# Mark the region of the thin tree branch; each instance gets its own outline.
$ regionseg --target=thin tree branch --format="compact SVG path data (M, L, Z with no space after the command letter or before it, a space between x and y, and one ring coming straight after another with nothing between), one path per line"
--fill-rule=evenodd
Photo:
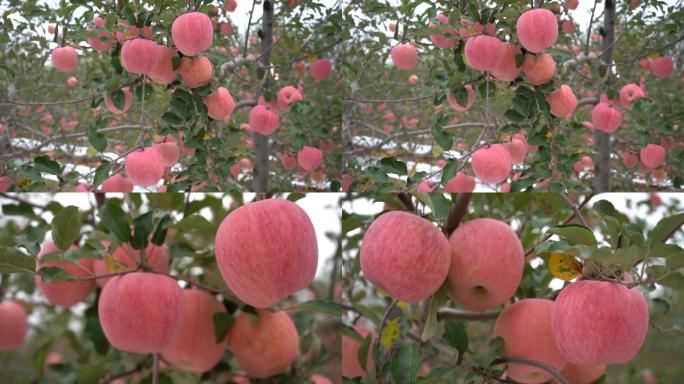
M468 210L468 206L472 198L472 193L462 193L458 195L457 200L453 203L447 219L447 223L443 229L443 231L448 238L456 229L459 225L462 219Z
M544 370L549 373L561 384L571 384L568 380L562 376L560 372L554 368L546 364L533 360L525 358L509 357L501 357L494 361L493 365L504 363L522 364L536 367Z
M444 319L456 319L472 321L484 321L493 320L497 319L500 314L500 311L484 312L470 312L449 308L442 308L438 310L437 317L438 321Z

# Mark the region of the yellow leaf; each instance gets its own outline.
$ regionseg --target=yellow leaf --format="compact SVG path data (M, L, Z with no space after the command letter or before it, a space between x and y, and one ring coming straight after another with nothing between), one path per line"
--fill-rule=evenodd
M395 319L388 321L382 331L381 340L381 344L387 348L391 348L394 342L400 335L399 326L398 327L399 318L395 318Z
M565 281L569 281L575 278L581 274L583 265L577 259L572 256L559 253L552 253L549 259L549 269L552 275L555 277Z
M112 255L106 253L105 258L105 262L106 268L108 273L117 273L122 272L126 270L126 267L120 262L114 259Z
M439 158L444 152L444 150L439 146L434 146L432 150L432 154L435 158Z

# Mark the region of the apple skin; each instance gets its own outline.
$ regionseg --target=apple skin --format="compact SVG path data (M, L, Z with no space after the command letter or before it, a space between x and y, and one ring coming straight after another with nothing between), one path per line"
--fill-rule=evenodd
M524 299L507 307L498 317L494 327L494 337L499 336L504 339L503 354L506 357L526 358L546 364L560 371L567 362L558 349L551 327L551 321L555 302L545 299ZM553 376L544 370L530 365L509 363L506 372L508 376L517 382L524 383L543 383L549 381Z
M333 384L333 382L331 380L324 376L319 374L312 374L310 378L311 382L312 380L314 384Z
M343 377L352 378L366 376L367 372L372 371L374 365L372 357L373 355L373 341L369 350L366 365L367 371L364 371L359 362L358 353L361 343L343 334L342 337L341 373ZM365 338L372 332L368 329L358 325L353 327L362 338ZM375 333L372 338L376 338Z
M104 287L100 296L98 307L99 318L105 335L113 346L122 351L138 353L161 353L180 329L185 309L185 298L182 290L174 279L159 274L140 272L134 272L112 278Z
M504 303L512 297L519 285L522 277L524 266L524 252L522 245L515 232L504 222L488 218L479 218L461 224L452 234L449 239L452 250L451 266L448 277L450 297L461 306L469 310L482 311L494 308Z
M557 295L553 318L553 331L560 351L571 364L582 365L619 364L627 362L636 356L644 342L648 330L649 318L648 307L644 297L637 288L629 289L622 284L600 281L581 280L567 286Z
M318 257L317 239L313 225L306 212L296 204L282 199L267 199L245 205L230 213L222 222L217 232L215 241L216 259L223 278L230 289L240 300L257 308L268 308L280 300L308 286L312 281L316 272Z
M299 353L299 335L294 323L291 318L286 312L282 311L272 313L261 309L257 309L258 325L254 323L253 315L242 313L235 318L235 323L228 333L229 346L239 364L250 377L261 378L268 378L281 372L297 360Z
M85 300L96 285L94 281L67 281L51 283L44 283L40 275L36 274L34 278L35 283L38 288L51 304L67 308ZM43 263L38 262L36 266L37 270L43 267L57 267L64 270L73 276L84 278L92 275L93 265L93 259L81 259L78 264L66 261L51 261ZM47 241L43 246L37 256L39 260L43 256L50 253L60 252L59 248L51 241ZM77 248L73 245L69 250L74 250Z
M162 353L162 357L178 369L191 372L202 373L211 370L221 359L225 352L227 344L227 337L220 342L216 342L213 319L214 314L220 312L227 313L226 308L216 297L204 291L197 289L183 290L185 301L185 310L180 329Z
M594 382L604 375L606 368L606 364L598 365L575 365L571 363L567 363L561 372L561 375L572 384L590 384Z
M374 220L363 237L360 253L360 264L365 278L373 284L395 298L406 302L413 303L423 300L436 292L443 283L449 270L450 256L450 249L448 241L442 232L429 221L411 213L398 211L391 211L383 214Z
M24 343L28 328L27 317L24 308L14 301L9 301L4 303L0 303L0 351L9 351L19 349Z

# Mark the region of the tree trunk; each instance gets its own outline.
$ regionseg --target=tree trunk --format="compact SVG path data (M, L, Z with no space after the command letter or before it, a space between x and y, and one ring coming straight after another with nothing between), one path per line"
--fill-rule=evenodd
M611 135L597 130L595 132L595 147L597 151L597 157L595 163L595 171L594 188L595 192L607 192L611 190L610 183L611 176L610 171ZM602 77L606 75L607 71L611 71L612 54L614 38L614 29L615 7L613 0L606 0L605 4L603 29L604 33L602 44L602 53L599 57L600 62L599 73ZM607 75L606 84L610 84L610 74Z
M264 193L268 192L269 163L269 137L254 132L253 137L255 156L253 187L254 192L260 193ZM264 79L263 87L267 87L269 82L269 70L273 37L272 31L273 19L273 6L270 0L263 1L261 52L259 62L261 66L257 73L259 79ZM255 96L258 99L260 93L258 89Z

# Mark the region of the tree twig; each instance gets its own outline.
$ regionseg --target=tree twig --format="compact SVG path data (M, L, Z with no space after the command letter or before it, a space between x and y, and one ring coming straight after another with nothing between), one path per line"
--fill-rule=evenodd
M468 210L468 206L472 198L472 193L462 193L458 195L457 200L453 203L447 219L447 223L443 229L443 231L448 238L456 229L459 225L462 219Z
M509 357L501 357L494 361L492 365L496 365L501 363L505 363L522 364L536 367L542 369L550 374L561 384L571 384L566 378L564 378L558 370L546 364L533 360L525 358Z
M500 311L483 312L469 312L451 308L442 308L438 310L437 317L438 320L447 319L456 319L472 321L484 321L493 320L497 319L500 314Z

